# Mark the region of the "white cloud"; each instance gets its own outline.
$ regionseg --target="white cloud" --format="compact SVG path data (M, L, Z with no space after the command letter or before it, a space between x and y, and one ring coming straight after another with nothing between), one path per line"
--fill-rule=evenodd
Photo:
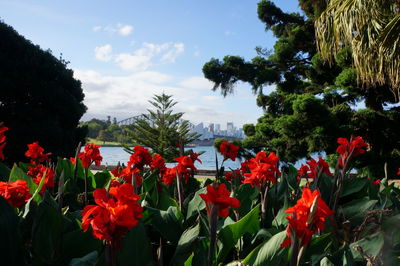
M117 30L118 34L122 35L123 36L127 36L131 34L134 28L132 25L129 25L117 24Z
M213 86L213 83L203 77L197 76L192 76L194 77L190 77L186 78L179 83L179 85L185 88L194 89L207 90L211 90Z
M95 56L98 60L106 62L110 61L112 58L112 46L109 44L107 44L102 46L96 47L95 46L94 53L95 51Z
M94 32L104 31L112 34L116 33L122 36L127 36L131 34L133 32L134 28L132 25L126 24L118 23L115 25L99 26L95 26L92 28Z
M227 36L231 36L236 35L236 33L228 30L227 30L223 33Z
M176 43L168 42L159 44L144 42L141 47L137 49L132 53L123 53L115 55L115 61L119 67L124 70L133 71L142 71L146 70L153 65L157 64L174 63L177 57L184 52L184 43Z
M164 54L161 58L161 62L171 63L175 63L176 58L181 54L184 52L184 44L182 43L175 43L168 51L168 52Z

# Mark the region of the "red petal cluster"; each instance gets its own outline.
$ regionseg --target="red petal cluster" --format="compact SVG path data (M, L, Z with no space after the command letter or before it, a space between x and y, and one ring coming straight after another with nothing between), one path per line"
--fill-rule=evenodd
M126 183L132 184L132 179L134 176L135 180L135 187L138 188L141 186L142 182L142 177L139 175L140 171L138 168L133 168L128 166L128 167L125 168L120 172L119 177L123 179Z
M128 162L128 167L134 166L132 167L142 170L145 165L150 165L152 161L152 157L148 149L145 148L141 146L138 145L134 147L134 151L130 158Z
M281 245L283 247L289 246L294 238L295 237L299 240L300 246L305 246L309 244L312 238L312 235L319 230L324 230L325 218L331 216L333 213L322 199L318 190L311 192L310 188L305 187L302 193L302 197L298 200L296 205L286 210L285 212L291 214L286 218L289 220L289 224L287 228L287 237Z
M108 192L104 189L96 189L94 192L94 198L96 205L87 205L82 212L82 229L86 232L91 225L92 229L92 233L94 237L107 242L112 245L118 245L122 237L133 227L137 225L138 219L142 217L142 209L138 202L140 198L139 196L133 193L133 186L127 183L111 187Z
M234 161L237 158L240 147L230 143L227 141L222 141L219 147L219 152L223 155L225 160L229 158L230 159Z
M338 138L337 142L340 144L337 149L336 152L340 154L341 155L339 159L339 164L341 168L345 168L344 167L350 159L359 155L365 153L365 149L363 149L368 147L368 144L364 142L363 138L359 136L355 137L351 137L351 138L349 142L346 138Z
M38 142L35 142L31 144L26 145L28 146L28 150L25 152L25 156L31 159L31 164L38 164L48 160L50 159L47 157L51 155L51 153L44 153L44 149L40 146Z
M50 168L46 167L41 164L39 164L35 166L30 166L29 165L27 174L32 177L35 184L39 185L45 173L46 173L44 183L40 193L44 193L46 189L46 188L50 187L50 188L54 187L54 171Z
M155 154L152 159L151 163L150 164L150 168L151 170L155 170L158 169L160 174L163 174L166 170L165 162L164 158L160 155L159 154Z
M230 197L230 191L226 188L225 184L220 184L215 188L214 186L210 185L207 186L207 194L200 194L200 196L206 203L206 209L208 214L211 214L212 207L217 208L219 218L220 217L225 218L229 215L228 207L239 208L240 206L240 202L237 198Z
M258 152L255 158L251 158L247 165L251 173L246 173L244 174L246 177L243 183L249 183L253 186L261 187L266 181L270 181L275 184L276 182L276 176L282 175L279 170L278 165L279 157L275 153L271 152L268 156L263 152Z
M199 154L192 151L189 153L189 156L192 160L193 162L197 161L201 163L203 162L199 159L200 154L199 156Z
M298 172L299 175L302 176L308 175L309 177L314 179L314 178L318 177L323 173L327 175L328 176L332 176L328 163L321 157L320 156L318 162L314 159L312 158L306 163L307 165L302 164Z
M6 144L5 139L6 141L6 135L5 137L4 132L8 130L8 128L4 126L3 127L3 123L0 123L0 160L4 160L5 159L4 155L3 150Z
M24 204L30 199L32 195L30 194L28 186L26 181L21 180L17 180L17 181L10 183L4 182L0 182L0 195L7 200L10 205L15 208L19 208L20 207Z
M162 176L162 180L165 185L169 186L173 184L176 178L177 172L176 174L176 169L175 167L173 168L167 168L163 175Z
M80 152L78 156L81 160L82 162L82 166L86 168L88 167L94 162L96 166L99 166L103 158L102 157L100 154L99 148L101 147L100 145L90 144L86 144L84 148L84 152Z
M243 176L240 169L236 169L225 173L225 176L226 180L230 182L236 180L236 179L240 181L244 180L243 179Z
M179 175L180 177L184 178L186 183L188 182L190 176L192 175L193 171L196 171L197 169L194 165L194 163L192 159L188 156L180 156L180 157L173 159L178 162L177 166L174 167Z

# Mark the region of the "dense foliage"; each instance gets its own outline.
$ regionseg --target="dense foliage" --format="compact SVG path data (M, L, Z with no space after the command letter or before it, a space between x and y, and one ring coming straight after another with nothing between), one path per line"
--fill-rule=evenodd
M46 148L52 151L54 156L72 156L79 141L83 141L86 134L85 128L77 128L80 119L87 109L83 103L84 96L80 81L74 79L72 70L67 68L67 63L62 58L58 59L52 55L50 51L44 51L20 35L12 28L1 21L0 23L0 121L4 121L10 127L10 134L6 148L6 161L10 163L24 159L22 152L28 143L38 141Z
M50 162L50 154L37 143L29 145L25 153L30 162L16 164L10 169L0 162L0 244L3 265L220 265L366 265L398 265L400 261L400 231L398 225L400 218L400 189L388 180L351 174L353 158L368 154L367 145L360 136L351 139L339 138L337 147L338 163L333 175L324 159L310 160L298 170L291 165L280 169L278 156L274 153L260 152L254 157L242 163L242 167L231 172L218 171L217 176L199 181L194 176L195 170L194 161L201 161L198 154L194 153L176 158L177 165L168 168L160 154L152 154L146 148L135 146L125 168L92 172L89 168L91 164L99 164L102 158L97 145L88 145L75 158L67 159L60 158L54 163ZM239 147L231 143L221 142L219 149L227 160L237 159ZM0 126L0 142L6 140L10 132L4 126Z
M226 95L232 92L236 83L242 81L249 83L257 97L257 105L263 108L265 112L256 125L250 124L244 126L245 133L248 137L243 142L243 147L257 152L265 148L276 152L281 158L293 162L300 158L310 156L311 153L324 151L330 155L335 149L335 141L339 136L361 135L370 143L371 153L358 158L359 167L368 165L371 173L384 177L386 168L389 176L394 177L396 168L400 161L399 151L400 147L400 108L390 105L398 101L392 92L393 88L386 85L366 89L357 84L357 73L352 64L352 50L345 46L337 53L331 65L323 62L317 51L316 46L314 22L326 8L326 0L299 0L299 4L305 15L297 13L285 13L271 1L263 0L258 3L258 16L265 25L266 30L271 30L277 39L272 51L257 47L258 56L249 61L237 56L226 56L221 60L213 58L203 66L204 77L214 82L214 90L220 89L222 94ZM276 89L270 92L265 90L271 85ZM365 104L365 108L355 108Z

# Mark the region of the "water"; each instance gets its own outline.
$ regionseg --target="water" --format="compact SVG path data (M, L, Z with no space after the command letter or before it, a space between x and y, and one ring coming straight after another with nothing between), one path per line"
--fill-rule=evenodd
M101 147L100 151L103 158L102 165L117 165L118 162L127 164L126 163L129 159L129 154L124 151L122 147ZM215 165L215 150L213 146L201 146L197 147L185 148L185 150L191 149L197 153L204 151L204 153L198 157L202 160L202 164L196 161L195 164L196 168L200 169L211 170L215 170L216 166ZM229 158L228 160L224 162L225 169L233 168L232 169L240 168L240 161L237 160L232 162ZM220 166L223 160L223 156L217 152L218 162ZM166 164L170 167L175 164Z

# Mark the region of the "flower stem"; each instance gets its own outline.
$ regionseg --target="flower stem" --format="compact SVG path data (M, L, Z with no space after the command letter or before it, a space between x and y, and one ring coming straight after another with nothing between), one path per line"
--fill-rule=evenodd
M89 167L86 167L85 170L84 188L84 201L86 206L88 203L88 197L87 195L88 187L87 183Z
M208 257L208 266L212 266L214 261L215 254L215 250L217 233L218 209L214 204L211 209L211 212L209 216L210 232L210 243Z
M117 266L116 259L115 249L113 244L111 244L107 243L105 247L105 265L108 266Z

